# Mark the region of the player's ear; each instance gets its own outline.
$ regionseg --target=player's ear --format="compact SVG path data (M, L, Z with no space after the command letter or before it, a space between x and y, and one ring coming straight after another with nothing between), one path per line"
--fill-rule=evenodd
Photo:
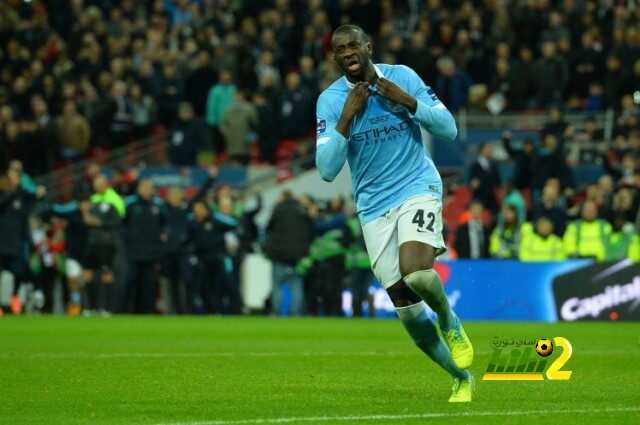
M371 41L367 41L366 45L365 46L367 50L370 56L372 53L372 45Z

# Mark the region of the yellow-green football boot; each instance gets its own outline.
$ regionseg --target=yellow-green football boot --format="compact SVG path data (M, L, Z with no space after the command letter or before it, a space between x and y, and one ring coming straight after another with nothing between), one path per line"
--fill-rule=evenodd
M466 369L470 367L473 361L474 352L472 344L463 327L459 319L455 316L455 324L453 328L447 331L443 331L445 341L451 352L453 360L457 367L462 369Z
M451 403L467 402L471 402L473 397L473 393L475 389L475 381L473 376L470 372L468 379L463 379L455 378L452 390L452 394L448 401Z

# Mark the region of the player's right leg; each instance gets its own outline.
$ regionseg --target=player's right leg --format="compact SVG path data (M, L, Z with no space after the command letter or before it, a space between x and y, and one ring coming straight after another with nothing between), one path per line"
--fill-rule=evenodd
M397 313L405 328L416 344L422 351L454 378L453 392L448 402L471 402L474 383L472 374L467 370L457 366L450 351L441 338L435 325L428 315L425 302L420 299L401 279L400 281L388 288L387 291L396 307Z
M376 277L385 287L395 307L399 318L416 345L429 357L451 375L454 379L454 393L450 401L471 401L472 378L469 372L457 366L453 360L451 353L440 336L437 327L428 315L425 302L401 280L398 255L397 233L395 229L395 219L391 217L382 217L362 227L373 270Z

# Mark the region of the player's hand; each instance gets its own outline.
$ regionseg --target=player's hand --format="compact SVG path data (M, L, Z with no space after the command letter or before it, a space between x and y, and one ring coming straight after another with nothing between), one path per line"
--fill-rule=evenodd
M343 114L350 118L354 117L358 113L363 110L366 103L370 94L369 91L369 83L365 82L358 82L355 86L350 92L346 100L343 110Z
M387 79L379 78L376 84L379 93L390 101L397 104L407 107L414 114L417 106L415 98L414 98L408 94L401 88L398 85Z

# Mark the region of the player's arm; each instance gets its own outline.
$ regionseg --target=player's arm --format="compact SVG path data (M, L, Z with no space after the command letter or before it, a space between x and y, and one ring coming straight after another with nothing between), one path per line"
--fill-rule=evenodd
M317 134L316 165L322 178L326 181L333 181L344 165L347 157L347 141L350 136L350 128L354 118L364 107L369 96L368 83L359 83L350 91L339 117L333 107L333 103L327 95L321 95L317 104Z
M382 78L377 81L376 85L380 94L393 102L401 105L407 108L410 113L419 121L420 125L436 137L451 141L455 140L457 133L455 119L442 102L437 97L431 88L429 88L415 72L408 67L404 67L406 70L406 82L407 92L392 81Z

